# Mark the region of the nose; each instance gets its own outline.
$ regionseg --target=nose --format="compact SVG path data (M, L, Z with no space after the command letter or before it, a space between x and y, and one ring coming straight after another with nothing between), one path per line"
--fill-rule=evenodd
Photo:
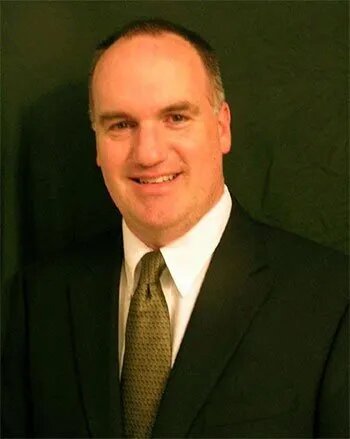
M165 160L167 152L166 151L165 143L163 140L159 129L153 121L149 121L139 125L134 137L132 150L133 154L133 161L137 164L144 167L152 167Z

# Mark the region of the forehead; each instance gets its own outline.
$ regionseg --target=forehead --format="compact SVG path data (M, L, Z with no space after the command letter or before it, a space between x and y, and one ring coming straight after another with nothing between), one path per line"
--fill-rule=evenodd
M209 95L209 79L202 60L197 52L189 42L174 34L165 33L156 36L148 35L139 35L128 38L123 38L112 45L101 57L96 66L92 83L92 92L94 103L102 99L105 103L114 99L132 98L147 99L165 98L166 94L170 100L172 94L183 95L173 97L177 99L188 99L190 93L195 100L200 94Z

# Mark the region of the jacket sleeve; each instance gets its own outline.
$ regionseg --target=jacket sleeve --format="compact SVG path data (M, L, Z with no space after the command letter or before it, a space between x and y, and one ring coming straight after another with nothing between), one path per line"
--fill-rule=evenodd
M348 309L340 322L326 366L321 385L318 407L316 431L316 437L325 438L349 438L349 343L348 332L349 326Z
M22 276L17 275L9 288L3 292L1 312L2 314L2 320L1 381L1 437L32 437L30 425L30 395L29 380L28 347L27 342L28 338L26 318L26 308Z

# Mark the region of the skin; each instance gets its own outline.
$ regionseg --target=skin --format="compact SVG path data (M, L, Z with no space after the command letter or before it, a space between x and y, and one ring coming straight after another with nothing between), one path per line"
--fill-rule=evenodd
M102 56L97 64L92 81L92 124L96 135L97 153L97 164L101 169L107 189L129 227L137 237L153 249L160 248L186 233L217 203L224 190L223 155L229 152L231 144L230 125L230 111L227 103L223 103L218 111L214 112L212 86L200 57L190 44L177 35L165 33L158 36L142 35L122 39L113 44ZM176 178L169 182L140 184L138 178L150 178L175 174Z

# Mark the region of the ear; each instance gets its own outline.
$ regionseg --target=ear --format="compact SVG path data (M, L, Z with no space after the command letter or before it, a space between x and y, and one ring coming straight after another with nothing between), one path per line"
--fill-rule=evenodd
M98 144L97 138L96 121L93 112L93 108L92 97L90 93L89 98L90 102L89 103L89 116L91 127L94 132L95 136L96 150L96 163L99 168L100 166L100 162L98 148L97 142Z
M100 164L99 151L98 145L97 134L95 124L93 121L91 124L91 126L95 134L96 151L96 163L99 168L102 165Z
M99 168L101 166L99 156L98 149L96 152L96 163Z
M219 139L221 147L221 153L226 154L231 150L231 130L230 126L231 120L230 108L227 102L223 102L217 116L218 120L218 127Z
M96 139L96 165L99 167L101 167L100 155L99 150L97 138Z

